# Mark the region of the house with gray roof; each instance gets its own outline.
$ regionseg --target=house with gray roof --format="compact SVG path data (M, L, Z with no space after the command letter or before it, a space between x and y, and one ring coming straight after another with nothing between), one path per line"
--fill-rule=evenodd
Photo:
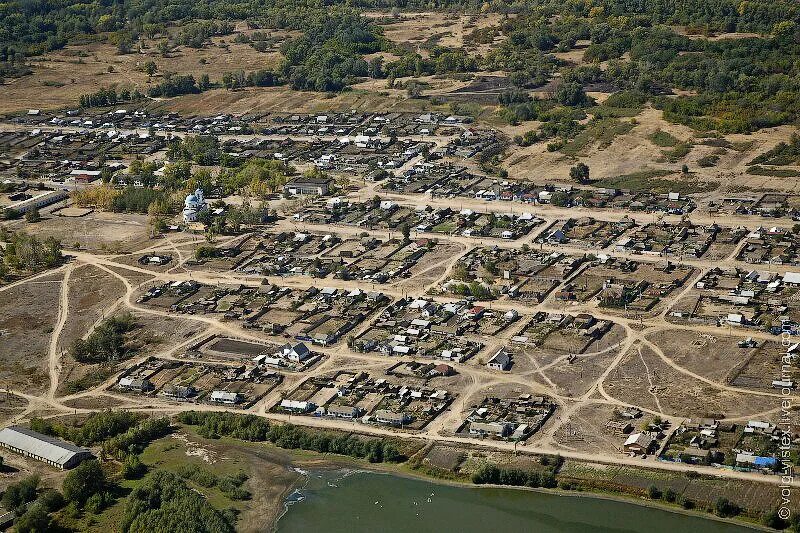
M378 423L388 425L397 426L401 426L410 422L411 422L411 418L405 413L399 413L387 410L379 410L375 412L375 418Z
M341 418L352 419L357 417L361 414L361 410L357 407L352 406L332 405L327 408L327 414L332 417Z
M501 348L495 354L486 364L487 367L491 369L503 371L507 371L511 367L512 359L510 355L506 350Z

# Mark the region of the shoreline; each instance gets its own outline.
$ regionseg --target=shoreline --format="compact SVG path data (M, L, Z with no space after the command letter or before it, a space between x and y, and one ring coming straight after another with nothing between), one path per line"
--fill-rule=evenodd
M289 510L290 506L300 502L290 502L289 497L297 491L302 491L308 484L309 480L309 476L308 472L297 467L289 466L290 469L298 473L303 481L302 483L298 482L293 485L287 487L282 495L281 500L282 506L281 511L277 513L272 521L272 525L270 531L273 533L277 533L278 523Z
M338 457L310 461L318 464L309 467L308 471L294 463L287 468L294 470L304 470L307 474L301 474L304 482L297 484L289 489L283 499L283 511L274 520L271 531L277 533L279 520L286 514L293 503L286 501L290 494L307 486L309 474L313 471L327 471L340 470L352 467L356 473L364 473L394 476L409 479L428 482L438 485L469 489L500 489L539 493L562 497L590 498L638 506L723 523L744 527L756 531L774 531L756 522L751 522L735 518L731 519L720 517L712 513L688 509L651 500L642 499L611 492L576 490L551 489L538 487L484 484L479 485L455 480L442 479L401 468L390 468L378 463L370 463L362 464L356 460L349 461L345 456L340 461Z

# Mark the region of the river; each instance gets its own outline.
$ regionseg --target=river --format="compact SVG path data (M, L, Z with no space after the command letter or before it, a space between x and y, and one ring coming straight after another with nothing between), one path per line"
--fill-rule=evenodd
M733 524L608 499L574 496L561 496L547 493L509 489L461 487L390 475L359 471L332 470L309 472L305 486L290 496L285 514L277 522L277 533L320 531L327 533L377 532L386 533L468 532L489 533L500 531L547 533L609 532L620 533L740 533L754 530Z

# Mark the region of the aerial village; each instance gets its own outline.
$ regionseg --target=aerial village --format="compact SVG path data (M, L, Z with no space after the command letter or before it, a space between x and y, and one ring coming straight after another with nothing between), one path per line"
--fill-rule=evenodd
M192 135L213 140L212 165L222 158L264 158L315 170L285 181L260 219L225 230L221 243L200 244L208 227L238 205L201 186L186 196L181 212L163 230L168 239L184 234L180 247L155 245L144 252L119 255L119 262L155 274L132 291L135 309L224 324L165 359L153 354L122 368L107 390L135 398L269 412L391 427L402 432L429 432L440 419L447 434L482 441L535 442L538 434L557 443L569 421L559 418L565 404L583 401L603 378L608 391L626 391L630 377L602 374L619 350L631 349L631 327L653 321L678 329L691 347L715 353L733 350L737 357L717 369L721 386L763 393L796 386L796 368L781 372L781 353L798 351L796 342L786 347L771 338L799 327L800 313L795 295L800 286L795 197L773 193L711 201L676 191L663 194L555 183L537 184L487 176L476 167L473 159L502 142L494 130L472 127L468 117L402 113L191 117L119 108L104 114L31 112L11 120L15 128L1 133L4 208L23 215L30 210L95 226L102 211L93 205L74 205L73 193L110 181L119 187L144 188L146 179L130 172L132 159L160 160L148 178L158 182L170 168L168 146ZM743 407L721 405L689 408L686 419L631 397L566 439L574 447L576 440L609 442L606 452L758 470L772 467L778 431L774 420L724 421ZM505 387L501 394L473 394L463 370ZM652 396L691 394L692 390L671 390L673 378L667 374L650 376ZM355 360L333 371L341 355L385 362L360 371ZM726 224L726 215L764 221L747 226ZM623 352L621 364L635 365L637 361ZM522 386L528 376L547 385Z

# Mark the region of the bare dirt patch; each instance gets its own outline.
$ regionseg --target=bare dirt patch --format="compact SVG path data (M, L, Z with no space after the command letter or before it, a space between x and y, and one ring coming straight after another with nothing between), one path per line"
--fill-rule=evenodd
M674 361L679 365L697 374L719 383L727 383L735 373L737 368L746 362L753 353L753 349L739 347L738 343L742 338L679 330L665 330L652 335L647 338L656 344Z
M706 139L690 128L665 121L661 111L648 107L635 117L636 125L627 133L615 136L608 146L590 145L582 149L580 160L590 167L592 179L612 178L653 169L666 169L675 173L675 179L679 179L683 164L689 166L691 182L713 184L724 183L725 188L714 195L720 196L733 189L797 191L800 187L800 179L747 174L749 163L755 156L772 148L779 142L788 142L794 127L767 128L748 135L733 134L721 137L733 146L721 149L706 143ZM578 159L559 152L547 152L548 141L525 147L516 146L508 150L503 165L511 176L539 183L552 182L569 182L569 170ZM655 146L649 139L656 131L662 131L691 146L687 155L670 159L664 154L672 150ZM528 122L512 128L501 127L507 134L517 135L538 127L538 122ZM713 167L702 167L699 161L710 156L719 157Z
M50 339L58 314L62 274L58 273L33 280L0 292L0 352L0 378L5 386L20 387L27 391L41 391L47 382L47 358Z
M90 396L80 397L65 401L62 403L66 406L77 409L95 409L99 410L106 409L110 409L121 406L124 403L120 400L109 396L103 395L101 396Z
M71 275L69 283L69 313L59 340L60 349L66 349L75 339L80 338L88 334L91 327L98 321L108 315L109 307L124 294L125 288L122 282L109 273L91 265L85 265L75 269Z
M583 405L560 426L553 436L554 440L559 447L572 451L599 454L615 454L622 452L622 445L625 437L615 435L606 429L606 423L613 417L614 407L606 405Z
M502 38L499 30L491 41L485 43L479 42L472 38L475 31L490 28L499 28L501 15L494 13L475 15L468 15L434 12L404 13L394 19L386 19L386 23L382 25L384 34L388 39L409 50L427 56L427 47L434 45L457 48L465 48L472 53L484 55ZM372 12L366 15L373 17L386 17L385 13Z
M407 112L422 112L437 108L427 99L409 99L405 91L385 89L385 80L373 80L368 82L354 85L353 90L335 94L305 92L295 91L288 87L249 88L238 91L229 91L222 89L207 90L201 94L189 95L160 102L158 106L166 110L187 114L199 114L208 115L222 113L237 115L252 114L261 114L271 112L311 113L360 111L366 113L390 111Z
M616 399L656 411L662 410L666 414L671 416L733 418L766 411L775 407L775 399L761 396L748 395L726 390L704 383L669 366L647 347L639 348L635 345L626 355L619 365L613 370L605 381L604 388L607 393Z
M81 218L49 217L36 224L26 224L22 222L16 222L9 226L15 229L21 229L40 238L53 237L61 242L65 248L74 248L77 244L81 250L93 252L106 252L122 251L132 248L148 240L148 228L146 215L100 212L96 211Z

